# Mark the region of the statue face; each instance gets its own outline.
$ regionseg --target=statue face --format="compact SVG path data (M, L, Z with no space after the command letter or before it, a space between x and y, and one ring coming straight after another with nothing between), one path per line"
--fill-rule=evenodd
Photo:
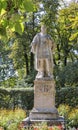
M44 25L41 26L41 31L42 33L46 33L46 26Z

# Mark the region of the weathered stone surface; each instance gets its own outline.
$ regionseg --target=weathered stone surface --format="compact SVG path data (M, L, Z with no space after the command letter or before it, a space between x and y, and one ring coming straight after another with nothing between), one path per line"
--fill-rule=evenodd
M47 33L47 29L45 25L42 25L41 28L41 32L36 34L33 39L32 43L31 44L31 51L34 55L35 53L35 68L38 72L36 76L37 79L40 79L44 77L50 77L50 79L53 75L53 58L52 51L53 53L54 44L53 40L52 40L50 35L48 34Z
M45 120L54 119L58 118L58 112L56 108L55 107L55 84L54 80L50 79L45 80L41 79L43 80L35 80L34 83L34 107L30 113L30 120L35 120L33 119L38 120L43 120L41 119Z
M53 76L53 56L52 54L54 46L54 42L52 41L50 36L46 33L46 28L43 24L43 26L41 26L41 32L36 35L33 40L31 44L31 52L35 54L35 68L38 72L36 76L36 78L34 82L34 106L32 110L29 115L29 118L26 119L26 121L22 121L26 123L25 125L29 124L33 124L37 123L46 122L50 125L58 125L63 123L64 125L64 118L59 117L58 112L55 106L55 84Z
M55 107L55 92L54 81L48 81L50 80L46 81L41 80L43 81L39 80L41 81L38 80L34 82L34 107L37 108L50 108Z

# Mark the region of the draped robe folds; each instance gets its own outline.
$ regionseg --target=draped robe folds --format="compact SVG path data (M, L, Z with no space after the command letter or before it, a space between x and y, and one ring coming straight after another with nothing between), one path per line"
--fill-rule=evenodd
M40 33L36 34L36 35L33 39L33 40L31 44L31 52L35 54L35 68L38 72L41 71L42 68L40 67L42 67L40 61L41 60L42 60L46 59L47 61L48 66L48 70L46 71L50 71L50 74L52 72L53 68L53 54L52 56L53 43L51 39L50 35L46 34L41 35L41 33Z

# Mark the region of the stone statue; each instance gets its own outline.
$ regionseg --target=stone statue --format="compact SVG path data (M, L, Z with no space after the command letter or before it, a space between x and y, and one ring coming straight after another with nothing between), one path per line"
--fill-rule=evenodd
M50 34L49 36L46 32L46 27L47 26L43 25L41 27L41 32L35 35L35 37L34 37L32 42L31 45L31 52L35 54L35 68L38 72L37 76L35 77L39 79L40 78L48 77L52 78L53 76L53 57L52 53L53 49L54 44L53 46L53 41L51 39Z
M45 122L49 125L51 126L56 125L61 125L65 123L64 120L64 118L59 116L59 114L55 106L55 82L53 76L53 54L52 56L54 45L53 41L52 41L50 36L46 33L46 29L45 25L42 25L41 28L41 32L37 34L36 35L33 40L31 44L31 52L34 53L35 57L35 68L38 72L35 80L34 81L34 104L33 108L30 113L29 116L30 117L25 119L27 119L24 124L26 124L27 126L36 125L37 123L38 127L40 123Z

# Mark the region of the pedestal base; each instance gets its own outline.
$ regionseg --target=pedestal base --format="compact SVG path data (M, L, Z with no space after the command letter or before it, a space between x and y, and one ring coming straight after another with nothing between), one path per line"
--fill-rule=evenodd
M48 126L59 125L63 125L64 127L64 119L63 117L59 117L57 109L55 107L55 84L54 80L50 78L46 78L46 79L35 80L34 83L34 107L30 113L28 118L24 119L23 122L26 125L24 126L29 126L33 124L36 125L37 125L43 122L46 122Z
M33 110L31 111L29 116L31 121L34 120L48 120L57 119L58 117L58 112L56 108L48 109L37 109L33 108Z
M56 108L55 107L55 84L54 80L50 78L49 79L45 78L47 79L42 80L44 79L36 80L34 82L34 107L30 113L30 114L29 116L31 121L34 120L49 120L58 118L58 112Z
M25 128L34 126L38 126L36 127L40 126L41 123L41 125L46 123L48 127L49 125L49 127L52 126L50 127L55 126L61 126L62 128L62 130L65 130L65 122L64 117L60 116L56 119L50 119L52 120L48 119L45 120L41 119L40 120L36 119L31 120L30 117L25 118L22 122L23 123Z

